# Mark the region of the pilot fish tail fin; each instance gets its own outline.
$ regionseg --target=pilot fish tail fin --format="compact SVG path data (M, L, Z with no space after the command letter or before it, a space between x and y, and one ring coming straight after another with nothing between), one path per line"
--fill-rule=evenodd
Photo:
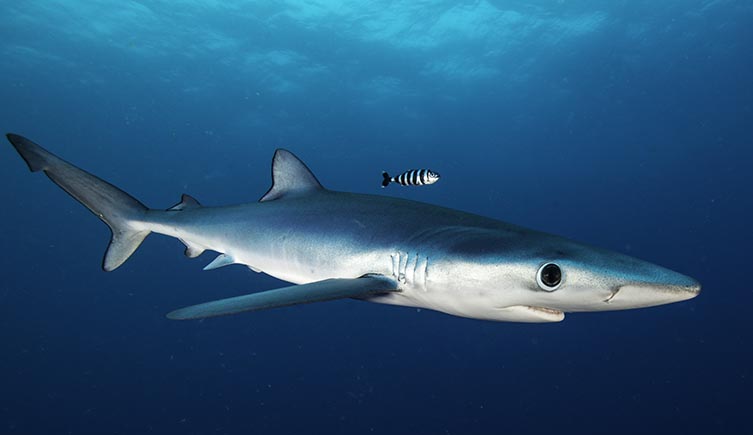
M383 178L382 185L383 188L388 186L392 181L392 177L385 171L383 171L382 174Z
M7 138L25 161L32 172L42 171L54 182L108 225L112 233L111 240L103 259L102 268L106 271L112 271L125 262L140 245L150 232L144 223L148 208L130 195L109 183L63 160L25 137L14 134L7 134Z

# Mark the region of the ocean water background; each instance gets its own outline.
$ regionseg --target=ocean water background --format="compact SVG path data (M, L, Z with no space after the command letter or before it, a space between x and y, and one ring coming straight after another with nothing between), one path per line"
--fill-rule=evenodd
M287 147L304 159L327 188L410 198L477 213L635 255L693 276L705 285L701 296L685 303L633 311L571 314L560 324L528 325L474 321L423 310L341 301L196 322L169 322L163 314L188 304L282 286L282 282L239 266L202 273L212 254L187 261L178 241L153 235L120 270L104 274L99 267L109 234L104 225L45 178L29 172L10 145L0 146L0 434L130 434L353 433L416 434L525 433L749 433L753 361L751 253L753 210L753 2L732 0L530 1L150 1L4 0L0 5L0 131L20 133L128 191L151 207L168 208L186 191L208 206L257 200L269 187L269 163L275 147ZM380 190L380 171L430 167L444 176L437 186Z

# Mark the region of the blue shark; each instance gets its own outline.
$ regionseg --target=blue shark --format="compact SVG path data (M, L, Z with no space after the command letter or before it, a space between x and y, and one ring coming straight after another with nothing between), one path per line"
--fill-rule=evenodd
M555 323L564 319L565 313L605 311L648 307L691 299L699 294L702 286L693 278L629 256L488 218L444 207L385 196L338 192L324 188L309 168L291 152L279 148L272 159L272 187L255 203L207 208L186 194L178 204L165 210L150 209L129 194L62 159L21 135L10 134L6 136L33 172L42 172L109 226L112 235L101 266L105 271L115 270L129 258L151 232L178 238L186 247L185 254L193 259L209 249L219 255L204 268L208 270L238 263L288 282L291 286L202 303L170 312L169 319L196 319L308 303L350 298L378 303L430 309L462 317L495 321Z

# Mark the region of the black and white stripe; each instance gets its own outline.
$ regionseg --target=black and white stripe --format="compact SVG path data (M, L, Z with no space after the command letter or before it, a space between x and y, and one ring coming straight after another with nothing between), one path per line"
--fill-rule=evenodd
M383 174L384 180L382 184L384 188L391 182L397 183L404 186L420 186L430 184L432 184L438 180L439 176L430 170L424 169L414 169L405 172L395 177L390 177L385 171Z

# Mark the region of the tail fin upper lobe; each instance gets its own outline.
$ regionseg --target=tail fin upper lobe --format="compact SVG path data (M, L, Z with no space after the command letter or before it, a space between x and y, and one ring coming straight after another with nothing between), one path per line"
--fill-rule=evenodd
M382 175L383 175L382 187L386 187L390 184L391 180L391 178L387 172L383 171Z
M150 231L137 223L143 222L148 208L127 193L99 178L61 159L30 140L15 134L7 134L7 138L26 162L32 172L43 171L54 182L108 225L112 233L111 240L104 257L102 266L105 271L111 271L123 264L140 245Z

